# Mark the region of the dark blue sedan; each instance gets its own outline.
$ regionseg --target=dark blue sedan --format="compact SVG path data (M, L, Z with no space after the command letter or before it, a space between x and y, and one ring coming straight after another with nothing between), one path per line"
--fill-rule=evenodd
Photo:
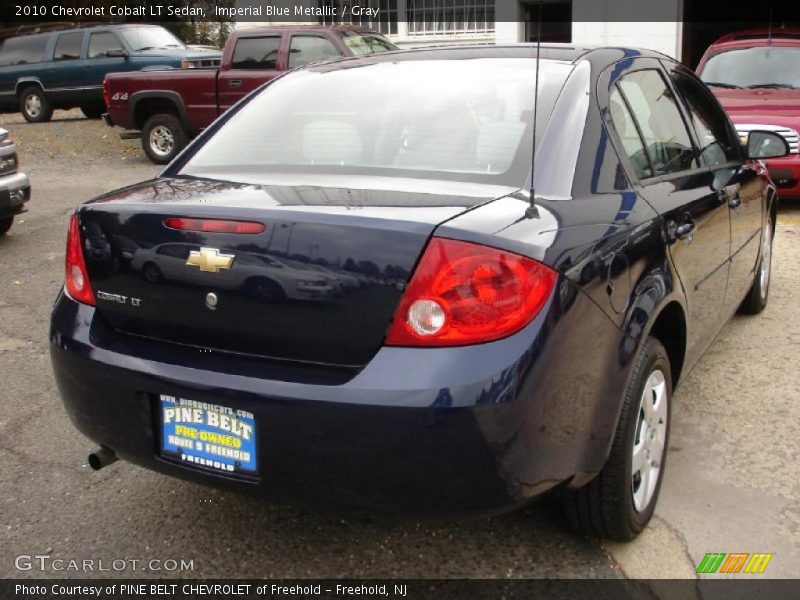
M537 87L535 46L416 50L320 63L290 73L268 84L226 113L156 178L83 203L70 218L65 285L52 313L51 356L61 395L75 426L100 447L89 459L95 469L120 458L169 475L265 496L418 513L491 512L513 508L551 489L562 495L569 520L580 532L628 540L643 529L653 514L667 458L672 391L735 311L761 312L768 297L776 193L758 159L787 153L786 143L773 133L753 131L744 146L711 92L689 71L661 54L629 49L541 48Z

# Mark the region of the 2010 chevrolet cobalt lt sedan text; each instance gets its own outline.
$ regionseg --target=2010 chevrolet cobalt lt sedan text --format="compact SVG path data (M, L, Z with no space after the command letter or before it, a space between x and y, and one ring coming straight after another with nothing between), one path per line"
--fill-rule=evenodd
M76 427L101 447L89 460L98 469L117 457L166 474L263 495L420 513L489 512L512 508L550 489L562 494L569 520L580 532L627 540L643 529L653 514L666 463L672 390L736 310L759 313L767 303L776 192L758 158L784 155L787 144L773 133L752 131L745 147L710 91L689 71L662 55L640 50L542 46L538 72L535 46L411 50L310 65L273 81L238 104L200 136L158 178L90 200L75 211L69 225L65 287L53 308L51 358L65 406Z

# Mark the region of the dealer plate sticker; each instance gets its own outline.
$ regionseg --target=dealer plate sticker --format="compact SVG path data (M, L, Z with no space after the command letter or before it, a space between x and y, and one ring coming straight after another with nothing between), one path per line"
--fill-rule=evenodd
M161 447L162 455L185 463L226 473L251 475L257 473L255 420L251 412L162 394L160 398L161 412Z

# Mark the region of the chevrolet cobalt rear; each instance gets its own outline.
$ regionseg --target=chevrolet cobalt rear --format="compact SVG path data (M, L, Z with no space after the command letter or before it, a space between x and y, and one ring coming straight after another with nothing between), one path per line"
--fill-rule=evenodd
M263 496L416 513L447 514L509 510L550 489L563 496L569 520L580 532L627 540L642 530L653 514L666 463L673 389L736 310L760 313L768 298L775 192L757 159L786 154L786 143L773 133L753 131L745 148L712 94L687 69L657 54L621 49L543 48L537 71L536 48L519 46L416 50L319 63L278 78L226 113L156 178L83 203L69 219L65 285L52 314L51 356L62 399L75 426L99 446L89 463L98 469L118 458L165 474Z

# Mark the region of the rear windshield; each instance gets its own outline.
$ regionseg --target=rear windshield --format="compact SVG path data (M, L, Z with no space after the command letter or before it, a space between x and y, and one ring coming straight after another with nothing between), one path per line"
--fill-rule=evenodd
M42 59L45 45L49 37L48 33L43 35L34 35L7 39L0 50L0 66L5 66L34 63L40 62Z
M399 48L381 35L368 33L359 33L348 31L342 31L342 37L343 41L352 51L356 55L362 55L378 53L396 50Z
M724 51L711 57L705 64L700 78L709 85L720 84L725 87L751 87L800 88L800 47L761 46L750 48Z
M328 65L297 71L273 83L246 104L188 160L180 173L187 175L267 184L271 173L298 173L353 174L484 182L505 185L522 185L530 171L535 60L518 58L480 58L464 60L428 60L343 64L352 68ZM537 132L542 134L558 94L573 66L544 60L541 65Z

